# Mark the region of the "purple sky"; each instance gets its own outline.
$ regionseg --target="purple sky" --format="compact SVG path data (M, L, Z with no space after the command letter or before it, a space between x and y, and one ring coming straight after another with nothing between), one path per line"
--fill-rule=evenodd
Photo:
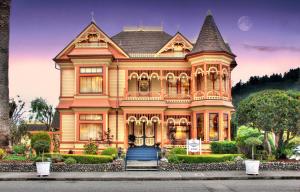
M93 11L98 26L110 36L120 32L125 25L159 25L163 22L164 30L172 35L176 33L178 26L180 32L192 41L196 39L208 9L210 9L225 41L229 42L233 51L237 56L238 67L233 70L233 85L241 79L245 81L252 75L260 75L284 72L291 68L300 67L300 1L292 0L252 0L247 2L239 0L209 0L205 1L195 0L166 0L162 1L156 0L146 1L138 0L134 1L116 0L105 1L93 0L13 0L12 6L10 42L10 89L12 98L18 94L28 102L38 96L44 97L52 104L57 105L59 93L59 72L55 69L53 59L74 37L80 33L91 20L90 12ZM238 21L241 16L248 16L253 24L249 31L239 30Z

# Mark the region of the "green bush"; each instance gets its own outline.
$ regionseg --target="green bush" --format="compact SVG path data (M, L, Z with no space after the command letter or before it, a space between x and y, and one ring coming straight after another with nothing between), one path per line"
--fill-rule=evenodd
M46 155L48 156L44 155L47 157L50 157L53 163L63 162L63 158L61 154L57 153L53 153L52 155Z
M32 135L30 139L31 139L31 145L33 148L33 144L34 145L36 141L42 140L49 141L47 142L51 143L51 139L48 133L43 131L39 132L35 134Z
M195 163L214 163L230 161L234 161L234 160L237 156L241 156L238 154L211 154L207 155L171 155L168 159L170 163L190 163L188 164Z
M26 161L27 160L25 156L13 155L9 155L5 156L4 160L11 161Z
M117 157L118 152L117 148L111 147L107 147L109 148L104 149L101 154L102 155L109 155L115 158L116 157Z
M20 145L14 145L12 148L13 152L17 154L25 154L26 150L26 145L22 144Z
M94 143L90 142L90 143L84 145L84 154L95 155L97 154L98 150L98 146Z
M38 155L43 154L41 153L46 153L50 151L50 142L45 140L38 140L34 143L33 147L37 154Z
M177 154L184 154L182 155L187 154L187 150L184 148L174 147L176 148L172 148L169 153L170 155Z
M238 147L241 153L242 153L248 157L250 158L251 156L251 147L247 146L245 142L248 138L253 137L259 138L263 143L264 137L263 133L259 132L259 130L257 129L245 126L242 126L238 128L238 129L236 141ZM271 146L273 153L275 150L275 148L273 140L269 134L269 138L268 139ZM260 146L255 147L258 148L262 146Z
M75 164L77 163L75 159L71 157L69 157L63 162L68 165Z
M217 154L236 154L238 153L238 149L235 141L220 141L218 142L211 142L211 149L212 153Z
M94 155L76 154L61 154L61 155L63 158L65 160L70 157L74 158L75 159L77 163L82 164L95 164L108 163L113 161L113 157L112 156L102 155ZM54 154L48 153L43 156L52 158L53 156L58 154Z

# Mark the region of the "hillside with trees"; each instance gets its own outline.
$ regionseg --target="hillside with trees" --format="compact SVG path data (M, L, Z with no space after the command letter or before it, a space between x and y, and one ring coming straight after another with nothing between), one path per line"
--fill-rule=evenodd
M264 90L269 89L290 90L288 89L296 90L300 91L300 68L295 68L297 69L291 69L283 74L273 74L269 76L265 75L261 77L257 76L251 76L249 80L245 83L241 81L236 84L232 89L232 92L233 102L235 106L243 99L245 98L252 93L253 93Z

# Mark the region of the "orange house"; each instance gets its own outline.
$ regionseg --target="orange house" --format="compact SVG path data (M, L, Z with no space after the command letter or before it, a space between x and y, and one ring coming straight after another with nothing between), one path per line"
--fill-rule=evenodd
M105 133L109 127L112 137L112 146L121 147L127 149L130 145L151 147L157 145L164 147L172 145L184 145L187 138L201 138L205 149L209 150L209 141L215 141L230 140L230 118L234 109L231 100L231 72L236 65L235 56L228 45L224 41L215 23L212 15L208 12L196 42L192 43L178 31L174 36L163 31L162 27L124 27L123 31L111 37L101 30L95 22L91 22L75 39L54 58L56 65L60 70L60 93L58 109L60 113L60 125L61 137L60 152L68 152L70 149L77 153L82 152L84 144L91 140L99 143L100 150L107 147Z

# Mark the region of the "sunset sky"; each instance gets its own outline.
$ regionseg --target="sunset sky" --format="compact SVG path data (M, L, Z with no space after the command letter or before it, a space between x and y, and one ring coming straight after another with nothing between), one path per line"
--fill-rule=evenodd
M300 67L300 1L292 0L254 0L248 1L232 0L208 0L204 1L196 0L150 0L146 1L138 0L113 0L107 1L91 0L15 0L12 3L12 10L10 30L10 96L14 97L18 94L27 102L39 96L46 98L52 105L57 105L59 93L59 71L54 68L53 58L91 22L91 11L93 11L97 25L110 36L114 35L122 30L123 26L134 25L163 25L165 31L172 35L179 31L193 42L196 40L208 9L210 9L225 41L229 43L233 51L237 56L238 65L232 73L233 85L240 80L245 81L251 76L285 72L292 68Z

